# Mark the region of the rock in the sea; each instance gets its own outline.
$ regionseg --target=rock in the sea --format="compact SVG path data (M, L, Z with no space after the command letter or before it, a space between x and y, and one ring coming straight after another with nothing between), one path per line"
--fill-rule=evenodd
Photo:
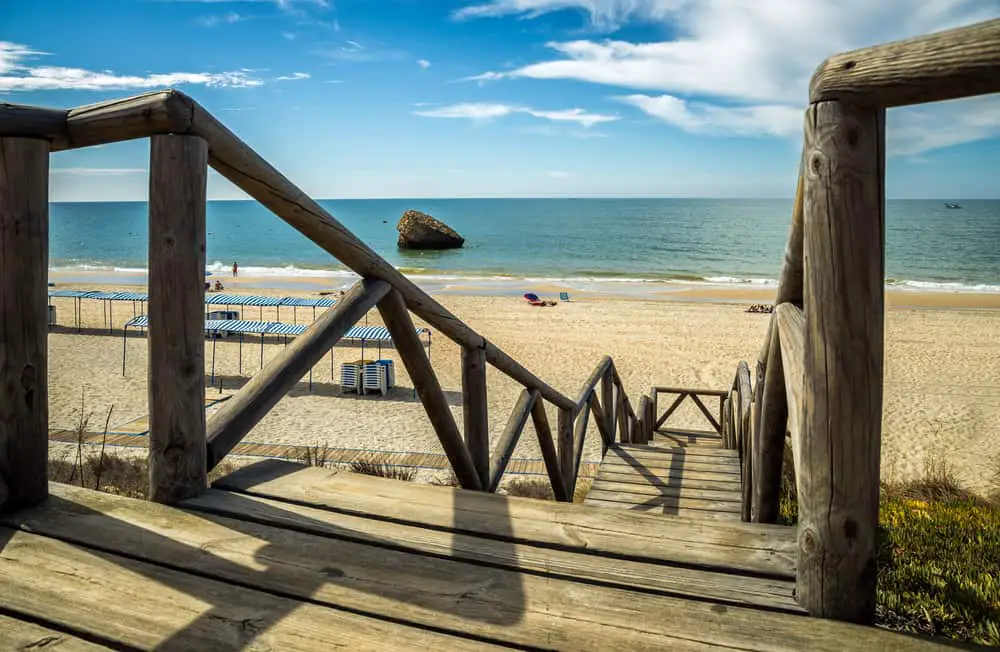
M464 243L464 238L447 225L431 216L416 210L408 210L403 213L397 226L399 232L398 247L405 249L442 249L461 248Z

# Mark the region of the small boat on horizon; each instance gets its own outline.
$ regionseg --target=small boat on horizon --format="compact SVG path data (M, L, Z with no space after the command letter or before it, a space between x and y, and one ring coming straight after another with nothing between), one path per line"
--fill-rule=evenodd
M962 207L960 204L947 202L943 205L949 209L961 209Z

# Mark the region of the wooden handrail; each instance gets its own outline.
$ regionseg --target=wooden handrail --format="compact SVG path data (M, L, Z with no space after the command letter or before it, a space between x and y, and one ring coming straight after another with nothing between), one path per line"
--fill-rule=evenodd
M598 382L602 379L609 369L613 367L612 359L608 356L604 356L597 365L592 373L584 383L577 397L574 412L578 413L583 410L585 404L589 399L590 394L595 388Z
M556 500L565 502L572 500L572 494L567 492L566 483L561 469L559 465L559 459L543 401L535 400L532 409L532 418L543 460Z
M360 280L341 300L321 314L315 322L248 382L231 400L224 403L208 422L207 444L209 469L214 468L268 412L339 339L390 291L389 284L378 280Z
M56 120L57 112L47 109L0 104L0 135L13 135L21 132L49 139L55 151L115 142L167 133L195 134L207 140L210 152L210 163L215 170L362 277L384 280L400 293L409 308L429 324L463 347L482 348L490 364L527 388L538 389L544 398L561 408L574 409L576 403L543 381L468 326L381 257L187 95L171 89L62 112L66 119Z
M800 466L802 409L804 362L805 317L801 309L788 303L778 305L775 311L777 319L778 341L780 345L780 357L783 374L783 391L787 399L788 430L791 434L792 441L793 463L797 473Z
M701 389L654 386L653 389L658 392L675 394L686 393L696 393L703 396L713 396L724 397L728 395L728 391L723 390Z
M831 57L822 63L813 76L810 85L810 99L812 103L835 100L873 106L892 107L949 100L1000 92L1000 18L973 25L852 51Z

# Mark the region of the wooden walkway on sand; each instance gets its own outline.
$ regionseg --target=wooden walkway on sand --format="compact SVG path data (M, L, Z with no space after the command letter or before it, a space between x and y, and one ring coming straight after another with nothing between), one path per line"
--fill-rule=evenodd
M921 649L934 644L881 630L804 617L793 597L795 544L792 528L658 516L401 482L265 459L217 481L210 490L174 508L54 483L45 503L0 518L0 649L33 649L43 642L71 649L320 650L343 646L353 649L488 649L507 647L577 650L732 649L776 650Z
M585 501L587 505L704 519L741 520L741 485L738 451L722 447L720 437L715 433L685 430L665 430L657 433L649 445L614 444L609 447Z
M391 466L437 471L446 471L451 468L447 456L439 453L330 447L319 453L325 455L327 466L348 466L355 462L374 461ZM246 442L241 442L234 447L231 454L236 456L272 458L287 460L301 460L315 448L308 446ZM149 448L148 425L146 431L136 433L124 431L109 432L106 436L102 433L85 432L82 443L88 446L105 446L132 448ZM541 458L512 458L504 474L515 475L546 476L545 464ZM72 430L60 429L50 429L49 441L70 444L78 444L78 434ZM579 475L583 478L593 478L598 471L599 462L581 462Z

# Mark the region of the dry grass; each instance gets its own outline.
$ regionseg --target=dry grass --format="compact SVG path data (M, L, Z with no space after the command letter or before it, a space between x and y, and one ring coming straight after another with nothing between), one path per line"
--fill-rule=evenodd
M531 477L516 477L510 480L505 487L505 493L511 496L524 497L545 500L556 500L548 477L529 476ZM573 503L582 503L590 489L594 478L582 478L578 478L573 499Z
M377 457L373 457L365 460L360 460L350 463L350 469L352 472L362 474L396 480L411 482L416 476L416 469L409 467L404 467L390 464L386 462L385 458Z
M329 446L325 442L323 445L305 446L294 460L307 466L319 467L323 468L327 466L329 462Z

